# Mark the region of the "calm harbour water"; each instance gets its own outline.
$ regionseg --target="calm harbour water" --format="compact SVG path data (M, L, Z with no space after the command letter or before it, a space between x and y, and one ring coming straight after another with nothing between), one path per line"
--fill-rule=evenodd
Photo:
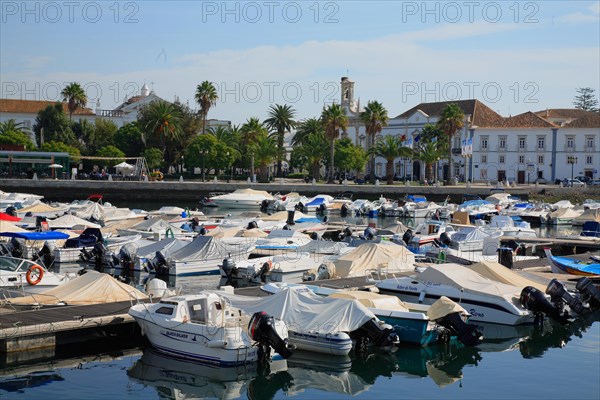
M564 327L547 322L541 327L527 326L513 327L488 325L483 328L485 341L475 348L462 348L453 344L414 348L401 347L393 354L373 353L364 357L338 358L299 353L286 362L272 366L271 371L259 371L253 366L236 369L217 369L165 357L149 349L127 346L121 349L112 342L110 351L100 347L88 348L72 347L70 354L60 354L48 361L0 369L0 398L5 399L187 399L193 398L244 399L279 399L292 396L299 399L386 399L411 398L436 399L600 399L600 320L597 315ZM215 277L187 277L173 283L188 288L215 286ZM542 228L539 236L554 236L567 233L567 229L549 230Z

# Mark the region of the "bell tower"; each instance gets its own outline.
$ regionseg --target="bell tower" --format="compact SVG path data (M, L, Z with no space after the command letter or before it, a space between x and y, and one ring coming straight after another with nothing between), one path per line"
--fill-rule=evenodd
M341 106L349 109L353 108L354 104L354 82L347 77L341 77Z

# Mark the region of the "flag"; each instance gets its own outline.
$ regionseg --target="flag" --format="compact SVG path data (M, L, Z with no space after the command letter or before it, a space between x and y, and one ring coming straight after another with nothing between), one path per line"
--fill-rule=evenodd
M415 143L418 143L420 139L420 135L417 135L414 139Z
M400 142L405 142L406 140L406 135L401 135L400 140L402 141Z

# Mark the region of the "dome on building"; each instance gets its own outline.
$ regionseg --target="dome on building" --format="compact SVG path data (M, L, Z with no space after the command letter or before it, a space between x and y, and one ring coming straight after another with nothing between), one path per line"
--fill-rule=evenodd
M145 82L141 90L141 95L145 97L149 95L150 94L150 90L148 86L147 86Z

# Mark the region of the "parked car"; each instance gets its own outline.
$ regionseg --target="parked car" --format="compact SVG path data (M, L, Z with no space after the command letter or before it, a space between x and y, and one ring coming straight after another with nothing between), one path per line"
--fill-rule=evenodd
M576 179L586 184L593 179L588 176L578 176L573 179Z
M585 185L586 184L577 179L567 179L566 182L565 186L570 187L584 187Z

